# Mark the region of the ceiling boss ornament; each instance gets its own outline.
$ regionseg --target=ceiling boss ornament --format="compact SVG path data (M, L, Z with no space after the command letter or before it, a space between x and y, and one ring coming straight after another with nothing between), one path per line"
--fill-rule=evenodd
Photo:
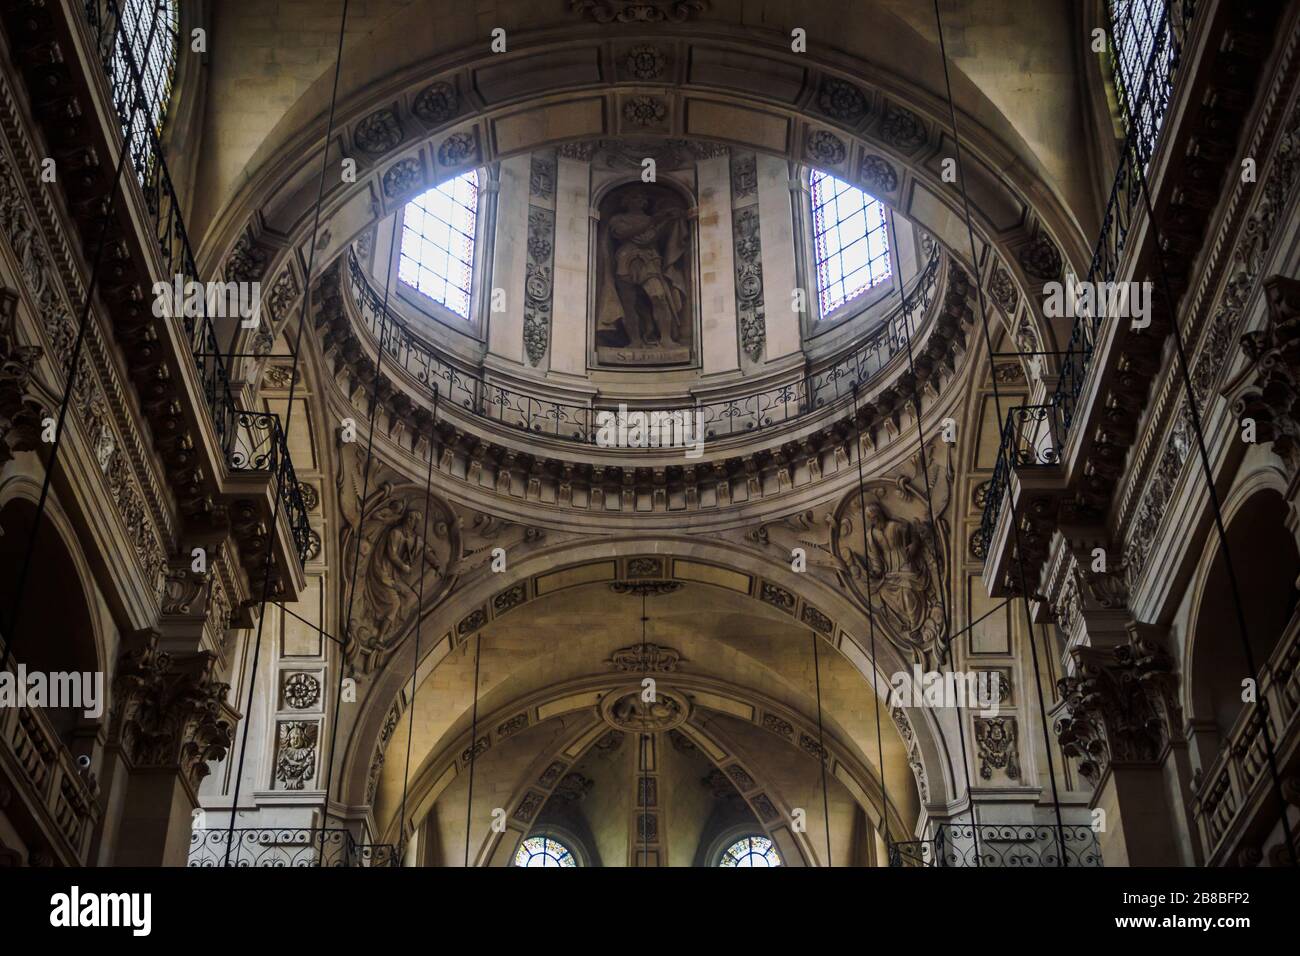
M675 690L666 689L660 684L653 691L637 686L619 689L606 694L598 705L599 716L610 726L621 731L635 733L656 733L670 730L686 722L690 714L690 703L685 695Z

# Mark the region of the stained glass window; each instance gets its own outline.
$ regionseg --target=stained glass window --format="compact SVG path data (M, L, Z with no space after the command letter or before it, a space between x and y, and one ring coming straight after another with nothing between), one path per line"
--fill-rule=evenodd
M133 97L137 79L142 88L145 102L144 108L135 114L132 142L135 151L148 146L147 128L152 128L155 133L161 132L170 98L176 65L178 14L176 0L118 0L120 32L111 63L112 82L115 89L131 90Z
M469 319L474 255L478 197L478 174L472 171L434 187L408 203L403 214L403 228L400 248L399 279L463 318Z
M514 865L518 867L576 867L577 863L574 856L566 846L552 838L544 836L533 836L525 839L520 845L516 853Z
M824 316L889 278L891 271L886 230L885 208L881 202L848 183L815 169L810 175L816 272L821 312Z
M780 857L771 840L762 836L747 836L735 842L722 853L717 865L721 867L778 867L782 865Z
M1173 54L1173 46L1166 0L1110 0L1112 32L1112 63L1127 122L1136 125L1143 159L1148 158L1153 148L1167 102Z

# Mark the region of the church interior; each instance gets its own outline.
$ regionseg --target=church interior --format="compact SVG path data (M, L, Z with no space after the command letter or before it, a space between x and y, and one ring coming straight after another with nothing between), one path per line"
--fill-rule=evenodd
M0 0L0 867L1293 868L1300 838L1300 3L1257 0Z

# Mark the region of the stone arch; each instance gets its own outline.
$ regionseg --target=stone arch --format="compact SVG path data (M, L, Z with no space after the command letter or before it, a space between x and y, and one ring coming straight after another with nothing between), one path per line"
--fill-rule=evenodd
M1286 482L1275 461L1265 460L1250 462L1223 503L1224 521L1237 582L1240 590L1255 667L1263 669L1300 601L1300 558L1286 500ZM1202 729L1212 728L1221 744L1242 708L1242 680L1249 675L1227 572L1227 565L1216 534L1209 534L1190 589L1191 603L1183 649L1186 678L1183 683L1184 707L1189 722Z
M493 861L512 859L516 843L532 831L537 815L563 773L576 765L611 729L593 715L530 761L501 806L506 812L506 829L498 834L489 830L471 849L470 858L477 865L493 865ZM764 831L771 835L783 830L777 842L787 853L795 845L803 865L817 865L821 855L807 834L796 834L783 822L791 817L778 790L764 779L763 771L737 752L736 744L703 711L715 708L700 704L680 730L696 744L709 762L735 780L729 768L740 767L750 778L749 786L737 786ZM697 694L715 704L722 701L750 710L748 720L790 745L801 746L814 761L819 756L797 738L816 730L815 720L752 691L733 687L715 679L676 674L672 678L672 688ZM624 675L605 675L569 683L499 708L481 718L491 736L494 725L509 726L512 715L547 711L547 719L590 710L594 700L626 683ZM405 831L415 829L448 785L468 767L471 742L470 731L462 730L413 773ZM846 787L878 832L885 818L882 789L875 773L853 755L854 748L829 729L824 730L822 747L831 777ZM910 838L910 827L891 800L890 837L896 841ZM396 818L376 822L385 841L396 842L403 828ZM508 838L513 841L507 849L497 845Z
M736 570L736 551L723 543L698 538L610 539L540 548L499 574L492 574L454 593L440 606L425 613L421 657L414 686L418 687L443 660L493 621L555 591L545 590L557 582L569 586L626 580L628 562L642 558L663 563L658 576L726 590L790 615L793 626L812 631L837 650L863 677L868 688L878 686L885 695L891 673L906 672L911 664L887 641L878 641L876 675L874 679L864 616L841 591L806 574L796 574L786 565L751 556L746 571ZM353 726L339 739L347 741L341 772L340 797L351 806L366 805L369 777L386 718L407 706L414 654L413 640L406 640L372 681ZM933 714L923 709L909 709L906 713L928 784L928 804L946 802L956 791L957 759Z
M483 44L430 58L427 63L384 78L356 79L339 104L334 154L362 159L356 183L336 185L326 198L316 256L317 268L326 267L362 232L422 189L468 169L551 145L627 134L708 138L779 156L800 164L812 162L868 190L932 234L962 258L970 256L959 194L942 180L938 159L951 147L946 101L914 83L853 57L811 53L797 56L774 37L758 39L749 31L711 22L680 36L630 24L615 37L583 29L515 33L509 54L491 55ZM1023 293L1058 275L1066 262L1080 275L1086 268L1089 244L1052 185L1012 146L967 114L959 122L976 234ZM255 249L269 275L309 238L323 124L308 103L321 94L319 81L254 156L255 172L240 186L205 236L201 258L230 272L232 248ZM731 59L736 63L709 73L679 71L648 84L618 73L615 50L638 44L670 47L674 61ZM654 129L632 126L622 111L631 97L659 99L666 112ZM357 129L385 112L395 125L396 135L375 142L374 154L357 147ZM454 103L431 112L419 97L432 90L449 91ZM509 69L516 77L487 98L484 76L500 76ZM1055 343L1060 331L1049 328L1031 295L1043 342ZM759 55L776 67L750 73L735 65ZM852 90L848 106L835 104L834 90ZM986 102L977 116L1001 116ZM585 72L573 63L591 63Z
M70 519L53 495L48 497L25 590L21 636L14 651L16 658L34 670L90 672L105 675L101 715L92 722L97 725L107 723L111 693L108 640L94 576ZM17 586L18 567L23 557L40 494L40 484L31 476L15 475L0 485L0 567L4 567L4 586L0 588L0 625L8 626L9 609L14 607L12 588ZM67 714L54 721L56 730L74 753L95 735L84 733L83 718ZM42 640L31 641L38 628Z

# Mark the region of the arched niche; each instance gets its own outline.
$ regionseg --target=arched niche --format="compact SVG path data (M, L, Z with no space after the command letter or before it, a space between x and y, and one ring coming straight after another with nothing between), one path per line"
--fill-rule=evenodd
M1243 680L1257 676L1267 663L1300 602L1300 551L1288 526L1288 508L1281 492L1257 480L1246 484L1227 506L1227 541L1250 649L1249 664L1232 589L1228 559L1212 534L1208 562L1204 563L1188 637L1189 717L1205 726L1213 725L1220 742L1225 741L1244 708Z
M52 502L48 503L34 542L25 581L19 581L36 515L35 488L25 482L0 492L0 614L0 636L17 635L12 650L14 665L22 664L28 673L89 675L98 682L100 715L91 719L94 723L106 719L108 686L105 651L93 581L65 516ZM85 708L47 707L43 710L60 738L72 753L81 753L86 723ZM22 584L21 609L17 590ZM14 632L15 612L20 615Z

